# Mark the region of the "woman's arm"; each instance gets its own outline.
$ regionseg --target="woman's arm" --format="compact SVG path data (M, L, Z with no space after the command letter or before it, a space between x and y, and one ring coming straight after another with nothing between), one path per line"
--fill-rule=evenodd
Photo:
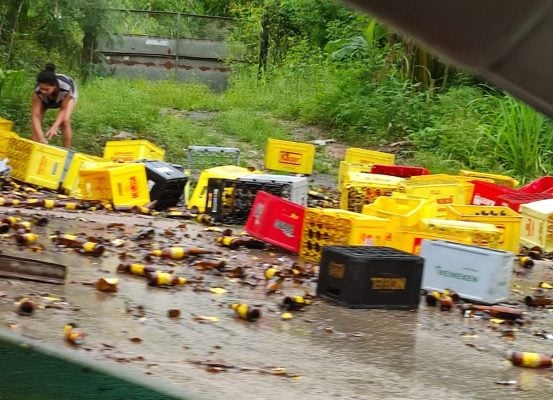
M32 139L38 142L43 143L48 143L44 135L42 128L42 113L43 115L42 103L40 99L35 92L32 95L32 108L31 112L32 132Z
M58 113L54 122L50 128L46 133L46 138L50 139L56 135L59 128L65 118L68 107L69 101L73 98L69 95L65 96L60 105L60 109Z

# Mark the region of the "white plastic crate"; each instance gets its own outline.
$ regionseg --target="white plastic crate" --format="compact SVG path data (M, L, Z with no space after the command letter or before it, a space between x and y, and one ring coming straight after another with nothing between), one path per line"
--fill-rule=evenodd
M507 299L509 292L511 276L514 262L514 254L510 252L460 244L441 240L423 240L420 255L425 260L421 288L427 290L436 290L441 291L447 288L457 292L461 298L482 303L493 304Z

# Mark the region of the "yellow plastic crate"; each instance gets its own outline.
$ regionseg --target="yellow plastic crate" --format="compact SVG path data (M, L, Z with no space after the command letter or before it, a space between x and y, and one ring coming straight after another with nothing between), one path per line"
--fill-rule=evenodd
M492 224L440 219L421 219L420 228L411 230L407 229L401 230L396 234L389 246L415 254L419 253L422 240L427 239L441 239L453 242L471 245L498 249L501 235L501 231Z
M394 165L395 161L395 155L391 153L388 153L365 149L351 147L346 149L344 161L357 163L368 164Z
M281 140L268 138L266 146L264 163L266 169L304 174L312 174L315 155L315 146L312 144Z
M146 175L146 170L144 164L140 163L122 163L92 168L81 168L79 171L79 187L83 199L88 200L98 200L111 201L114 206L142 206L150 202L148 182Z
M64 194L72 196L81 200L82 194L79 185L80 176L78 172L82 169L91 169L103 166L112 165L115 163L109 162L102 158L82 153L74 153L68 165L61 185L61 189Z
M13 122L4 118L0 117L0 130L10 132L13 130Z
M345 184L349 182L350 173L371 173L372 164L355 163L351 162L343 161L339 161L338 183L338 187L341 188Z
M467 176L475 178L484 178L491 179L495 183L513 188L518 187L519 182L513 178L505 175L501 175L486 173L479 172L466 170L460 170L459 173L460 176Z
M410 228L418 226L423 218L435 218L437 214L437 204L432 201L423 199L392 197L378 197L372 204L366 205L362 209L363 214L389 219L392 225L395 229L404 228Z
M68 150L17 137L13 137L9 139L7 154L11 168L10 176L17 180L46 188L57 190L60 185L64 167L68 154Z
M522 218L521 225L520 244L528 248L539 247L544 251L549 252L553 251L553 199L547 199L521 205L519 210Z
M437 214L437 218L445 218L447 214L447 204L465 204L465 184L461 181L444 174L429 175L415 176L407 179L399 185L399 191L408 194L430 199L435 200L438 205Z
M7 152L10 139L20 137L16 133L9 131L0 130L0 158L6 158L7 156Z
M187 206L189 209L196 208L201 214L205 211L207 196L207 189L209 178L221 178L233 180L243 176L253 174L249 169L233 165L226 165L203 170L200 175L195 188L190 198L187 202Z
M349 182L343 186L341 192L340 207L345 210L361 213L364 205L373 203L379 196L391 196L394 190L398 190L399 184L406 180L403 178L377 174L355 173L349 173Z
M383 246L387 245L386 238L387 229L389 226L389 220L385 219L337 209L327 209L307 208L304 221L300 251L300 255L307 260L319 261L321 256L322 247L326 245L370 245Z
M117 141L107 141L105 145L103 157L104 159L112 161L131 161L147 159L148 160L163 160L165 155L165 150L147 140L119 140Z
M520 237L522 216L509 207L497 206L467 205L448 205L447 218L453 220L487 223L492 224L498 228L501 234L498 248L518 254Z

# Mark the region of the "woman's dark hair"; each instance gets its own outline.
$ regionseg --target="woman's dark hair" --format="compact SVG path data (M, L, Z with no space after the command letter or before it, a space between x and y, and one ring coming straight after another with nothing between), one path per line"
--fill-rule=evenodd
M37 77L37 83L40 84L45 84L58 86L58 82L57 77L55 71L55 65L51 63L49 63L45 65L44 70L39 73Z

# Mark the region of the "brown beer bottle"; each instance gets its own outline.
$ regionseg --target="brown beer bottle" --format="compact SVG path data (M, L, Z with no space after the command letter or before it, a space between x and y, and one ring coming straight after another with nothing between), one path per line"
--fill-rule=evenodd
M205 249L192 247L193 248L175 247L169 247L162 249L157 249L150 252L149 255L164 258L179 260L191 255L211 254L213 251Z
M27 221L19 221L17 222L16 222L14 226L13 226L16 231L23 232L31 232L32 228L32 226L31 222Z
M254 322L258 320L261 316L261 312L260 309L249 306L243 303L232 303L229 307L234 310L238 317L247 321Z
M148 285L153 286L170 286L183 285L187 283L186 278L178 276L174 274L157 271L151 273L147 273L146 276L148 281Z
M81 238L75 235L65 234L58 233L52 236L52 240L59 246L64 246L69 248L73 248L77 249L81 253L96 256L102 255L105 250L104 246L98 243L89 241L83 238Z
M5 216L7 217L3 218L2 223L8 224L11 227L15 226L15 225L19 220L20 222L20 218L13 216Z
M236 250L241 246L251 249L263 249L265 246L264 242L260 241L250 238L245 238L233 236L221 236L217 238L217 243L223 246L227 247L232 250Z
M117 272L122 273L126 273L136 275L145 276L149 273L155 272L155 268L151 266L146 266L142 264L135 263L131 263L127 264L122 263L117 266Z
M207 260L203 259L205 260L199 260L194 263L194 266L198 269L209 270L216 269L220 269L224 267L225 267L226 263L224 260Z
M524 302L527 306L532 307L544 307L553 304L553 298L549 297L539 296L527 296L524 298Z
M307 305L311 305L311 300L307 299L306 298L302 296L297 295L295 296L288 296L284 298L282 304L282 308L288 311L295 311L299 310L303 308Z
M37 235L33 233L17 233L13 235L18 245L26 245L34 243L38 240L38 235Z
M522 312L520 309L513 307L497 305L477 305L468 303L461 306L462 311L470 310L486 312L491 316L495 318L503 319L508 320L514 320L522 318Z
M533 368L548 368L553 367L553 356L544 355L544 354L525 352L520 352L512 351L507 354L507 358L511 361L513 365L517 366Z

